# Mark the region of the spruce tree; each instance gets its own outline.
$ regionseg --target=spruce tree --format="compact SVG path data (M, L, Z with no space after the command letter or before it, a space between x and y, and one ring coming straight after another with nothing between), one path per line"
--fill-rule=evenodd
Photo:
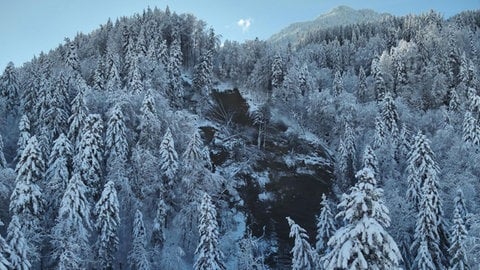
M120 77L119 70L116 60L116 55L114 55L109 49L107 52L107 62L106 85L105 87L108 92L112 93L121 90L121 81Z
M102 148L103 144L101 135L103 128L101 117L97 114L91 114L86 117L85 124L82 130L81 139L76 148L77 154L74 159L75 172L78 172L82 180L87 187L90 194L95 197L100 193L102 170L101 166L102 162Z
M160 145L160 161L161 171L168 181L167 180L167 184L171 184L176 174L178 167L178 155L175 149L172 134L169 127L167 130Z
M367 145L364 152L363 159L363 164L364 168L369 168L374 173L374 177L378 175L378 163L377 158L374 151L370 146L371 145Z
M167 206L163 198L163 194L162 196L161 194L156 207L155 215L153 223L152 236L152 241L155 247L159 248L162 247L165 241L165 232L166 222L167 210Z
M376 150L377 149L381 147L386 144L387 136L385 127L381 117L376 117L375 120L375 131L373 139L373 146Z
M148 256L147 247L147 243L146 232L144 224L143 217L142 213L137 208L135 215L133 227L133 237L132 250L130 253L129 258L131 261L131 265L133 269L140 270L150 270L150 264Z
M65 61L67 65L68 66L74 70L78 72L80 72L80 67L79 60L77 52L77 47L76 43L67 39L67 48L65 57Z
M364 168L356 174L357 181L356 185L351 188L349 194L344 194L338 206L340 211L336 218L342 218L345 225L342 228L338 229L328 242L328 246L331 251L322 258L324 269L397 269L402 260L401 254L394 240L386 230L390 225L389 211L384 204L383 197L383 189L376 187L376 181L372 170L368 168Z
M0 235L0 270L7 270L12 269L12 265L10 261L10 256L12 252L11 249L9 245L4 238ZM0 225L4 226L3 225L3 224L0 220Z
M195 130L191 139L188 144L186 149L182 156L183 160L185 164L188 168L197 168L202 166L203 164L203 154L202 149L203 143L199 133L198 130Z
M382 120L384 124L384 126L389 133L392 138L392 141L395 142L397 141L399 133L398 125L398 121L399 117L398 114L394 100L391 95L390 92L386 92L383 99L383 103L381 112Z
M332 213L330 208L329 201L325 195L326 194L322 194L322 198L321 205L322 206L320 214L317 218L317 222L316 227L317 227L316 242L316 250L317 254L324 254L327 250L327 243L331 236L335 233L336 229L334 217Z
M7 230L7 236L6 240L11 248L10 251L9 261L10 261L12 268L10 269L21 270L29 270L32 266L27 255L31 252L30 247L24 235L23 228L21 224L19 216L13 215Z
M197 91L202 95L208 95L211 86L212 80L212 74L211 63L209 63L211 58L211 53L212 52L208 51L203 52L199 62L194 68L193 84L193 88Z
M107 126L105 144L107 155L107 166L108 170L114 169L116 161L123 164L126 162L128 154L128 144L126 136L126 129L124 117L120 104L115 104L110 113L110 117Z
M19 83L17 73L14 66L13 62L9 62L6 67L4 71L2 76L0 76L0 94L6 98L6 110L10 112L14 111L14 110L19 104Z
M68 133L68 118L69 114L68 95L68 84L64 75L60 74L56 80L55 86L53 87L51 95L48 101L48 106L49 108L46 112L45 119L46 127L50 130L52 139L56 139L61 133Z
M95 225L98 232L97 247L97 256L100 266L104 269L113 269L113 265L119 242L117 234L120 222L119 211L119 204L114 183L110 181L105 184L104 189L99 200L95 206L94 212L97 218Z
M479 127L476 119L472 116L471 112L467 111L465 114L463 124L463 134L462 139L463 137L464 142L474 145L479 146L480 144L480 127Z
M290 227L290 232L289 234L290 238L294 238L294 245L291 251L292 255L292 270L310 270L317 269L318 257L315 251L311 246L308 241L308 236L305 229L304 229L294 222L290 217L286 217L288 223Z
M142 80L142 75L138 63L139 61L137 57L133 62L133 67L132 65L131 70L129 73L129 86L130 90L133 94L137 94L142 93L144 88Z
M174 97L184 97L184 90L182 85L181 72L182 61L183 57L182 53L179 39L175 38L170 47L170 51L168 61L167 72L168 70L168 78L170 94Z
M278 88L282 86L284 77L285 75L283 71L283 67L284 65L283 60L280 54L276 54L273 60L272 67L271 66L272 74L272 88L274 89Z
M465 244L466 244L467 232L464 219L461 213L461 204L456 204L455 206L453 218L453 225L452 225L450 242L451 244L449 249L450 259L449 269L454 270L466 270L470 269L467 258L467 254Z
M19 125L19 136L17 144L17 155L16 159L18 160L21 156L25 147L26 147L27 143L31 136L30 131L30 122L27 116L23 115L20 120Z
M449 104L448 105L448 109L451 111L458 111L458 110L460 107L460 99L456 90L455 89L451 89L450 96Z
M75 145L80 141L81 134L81 130L85 122L88 113L88 109L86 106L85 97L85 88L81 87L78 90L77 94L72 101L71 106L71 113L68 119L69 126L68 135L69 140Z
M357 90L357 97L361 102L365 102L367 98L368 94L368 90L367 86L366 75L364 70L363 67L360 67L359 72L358 78L359 80Z
M340 71L336 71L333 82L333 95L336 97L340 95L344 90L344 88L343 79Z
M199 226L200 242L195 251L196 257L194 267L195 270L219 270L226 269L222 259L223 255L219 247L218 238L219 238L218 225L216 218L217 213L209 195L205 192L201 199L201 203L199 209Z
M0 134L0 170L7 168L7 164L8 165L4 155L4 145L3 138Z
M86 196L87 192L87 188L81 179L79 173L74 173L69 182L61 201L56 224L52 230L52 246L54 247L53 256L56 262L57 269L76 269L87 268L90 257L90 251L89 238L91 226L90 217L90 205Z

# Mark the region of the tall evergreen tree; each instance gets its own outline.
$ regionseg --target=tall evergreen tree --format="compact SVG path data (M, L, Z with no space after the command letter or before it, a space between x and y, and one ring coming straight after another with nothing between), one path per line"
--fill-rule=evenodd
M212 66L210 62L212 57L212 52L208 51L204 51L201 56L200 61L194 68L193 85L194 89L203 95L208 95L212 82Z
M369 168L364 168L356 174L358 180L356 185L350 189L349 194L344 194L338 206L341 209L336 218L342 218L345 224L342 228L338 229L328 242L328 246L332 250L322 258L323 266L328 269L398 269L402 259L401 254L395 242L386 230L390 225L389 211L384 204L383 199L383 190L377 187L373 172Z
M367 145L364 152L363 157L363 164L364 168L369 168L374 173L374 177L378 175L378 163L377 158L374 151L370 146L371 145Z
M357 90L357 97L361 102L365 102L367 97L368 92L366 76L365 71L362 66L361 68L360 66L358 78L359 80Z
M170 94L174 97L184 97L184 90L182 85L181 72L182 63L183 55L181 49L180 40L175 38L170 47L170 51L169 56L167 69L168 73L168 77Z
M325 195L326 194L322 194L322 198L321 205L322 206L320 214L317 218L317 222L316 227L317 227L316 242L316 252L319 254L324 254L327 250L327 243L331 236L335 233L336 229L334 217L332 213L330 208L329 201Z
M55 86L52 88L52 92L49 98L48 103L48 110L46 111L45 120L46 126L50 131L52 139L56 139L61 133L68 133L68 119L69 113L68 96L68 92L67 90L68 84L64 75L60 74L56 80Z
M11 249L9 259L12 267L11 269L25 270L29 270L32 266L30 262L27 254L31 251L27 242L24 235L23 229L21 224L20 219L17 215L13 215L7 230L7 241Z
M14 110L19 104L19 83L17 73L14 66L13 62L9 62L6 67L4 71L2 76L0 76L0 94L6 98L6 110L10 112L14 111Z
M0 170L3 169L7 168L7 164L8 165L4 155L4 145L3 138L0 134Z
M205 192L202 197L200 206L198 210L200 215L199 222L199 226L200 242L195 252L196 256L194 267L195 270L219 270L226 269L222 260L223 255L219 247L218 238L219 238L218 225L216 218L217 213L209 195Z
M107 126L106 134L105 143L106 150L108 154L107 159L107 166L109 170L115 169L114 163L119 162L123 164L126 162L128 154L128 144L126 136L126 129L124 117L120 104L115 104L110 113L110 117Z
M89 233L91 228L90 215L90 205L86 196L87 188L80 177L79 173L74 173L69 182L62 198L55 227L52 230L52 244L54 247L53 256L56 261L56 269L78 269L87 268L90 256Z
M10 261L10 258L12 251L9 244L8 244L4 238L0 235L0 270L7 270L12 269L12 265ZM0 225L4 226L3 225L3 224L0 220Z
M81 139L76 148L77 154L74 159L75 172L78 172L82 180L87 187L89 193L95 197L100 193L102 170L101 166L102 162L102 148L103 144L102 139L102 133L103 127L100 115L96 114L89 114L86 118L84 126L81 135Z
M138 94L143 92L144 86L142 80L142 75L139 66L139 62L138 58L135 58L132 65L131 70L129 73L129 83L128 83L130 90L133 94Z
M163 246L163 244L165 241L165 230L166 224L167 210L167 206L163 198L163 194L162 196L161 194L156 207L155 215L153 223L152 236L152 241L154 245L154 246L158 248Z
M104 269L113 269L115 256L118 247L119 241L117 234L120 225L119 208L119 204L114 183L110 181L105 184L104 189L99 200L95 206L94 212L97 218L95 226L98 232L97 249L98 247L97 254L100 266Z
M272 74L272 88L276 89L282 86L284 77L285 75L283 70L283 66L284 66L283 60L280 54L276 54L273 60L272 67L271 66Z
M169 127L164 136L160 146L160 164L162 173L168 180L167 184L171 184L176 174L178 167L178 155L175 149L172 134Z
M69 126L68 135L69 140L75 145L80 141L81 130L85 122L88 113L88 109L86 106L85 97L85 88L80 87L76 96L72 101L71 106L71 113L68 119Z
M318 257L316 253L309 243L308 240L308 236L305 229L304 229L294 222L290 217L286 217L288 223L290 227L290 231L289 236L294 239L294 246L291 251L292 255L292 270L310 270L317 269Z
M30 122L27 116L23 115L20 120L19 125L19 138L17 144L17 155L16 159L18 160L21 156L31 136L30 129Z
M398 124L398 120L399 118L395 103L394 102L393 98L390 93L391 92L386 92L383 99L382 103L383 103L381 112L382 120L384 124L384 126L391 136L393 142L397 142L399 133Z
M188 144L186 149L182 156L184 162L187 166L189 168L197 168L202 166L203 164L203 153L202 149L203 143L199 133L198 130L195 130L191 139Z
M132 268L138 270L150 270L150 264L148 256L147 247L147 243L146 232L144 224L143 217L142 213L137 208L135 215L133 227L133 237L132 250L130 253L129 258L131 261Z
M463 124L463 134L462 139L463 137L464 142L474 145L479 146L480 144L480 128L478 124L476 119L472 116L471 112L467 111L465 114Z
M451 245L449 249L450 256L450 260L449 269L454 270L466 270L470 269L467 258L467 254L465 244L467 236L467 232L464 219L461 213L461 204L456 204L455 206L453 218L453 223L451 231L451 236L450 241Z
M73 41L69 41L68 39L66 40L67 44L67 48L65 56L65 63L71 68L75 71L80 72L80 67L78 55L77 50L77 46L75 42Z
M381 117L376 117L375 120L375 131L373 139L373 147L376 149L386 144L387 136L384 124Z
M337 70L334 76L333 85L333 95L335 96L339 96L344 90L344 85L342 75L340 71L338 70Z

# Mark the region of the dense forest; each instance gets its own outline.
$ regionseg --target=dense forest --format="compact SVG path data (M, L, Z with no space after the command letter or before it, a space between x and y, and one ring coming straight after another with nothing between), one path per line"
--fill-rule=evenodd
M421 15L379 16L378 21L323 27L311 27L288 42L255 39L241 43L227 40L221 43L221 36L193 15L173 13L168 9L147 9L141 14L110 20L89 34L78 34L49 52L41 54L19 67L9 62L0 78L0 225L0 269L392 269L477 269L480 264L480 127L480 11L466 11L447 19L433 11Z

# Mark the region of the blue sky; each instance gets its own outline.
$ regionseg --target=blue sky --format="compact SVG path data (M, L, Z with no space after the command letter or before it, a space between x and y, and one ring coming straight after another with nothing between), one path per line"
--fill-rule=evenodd
M54 48L63 41L65 37L74 37L77 32L88 33L107 21L108 17L114 19L120 16L129 16L149 6L163 9L168 5L172 11L179 13L191 13L214 27L217 33L228 39L241 41L255 38L266 39L283 28L294 22L310 20L340 5L346 5L356 9L368 8L381 12L386 12L397 15L404 15L410 13L420 13L433 9L438 11L446 17L453 15L463 10L480 8L480 0L347 0L343 1L325 0L243 0L237 1L225 0L48 0L0 0L0 68L4 67L11 60L18 66L27 61L42 51L47 51Z

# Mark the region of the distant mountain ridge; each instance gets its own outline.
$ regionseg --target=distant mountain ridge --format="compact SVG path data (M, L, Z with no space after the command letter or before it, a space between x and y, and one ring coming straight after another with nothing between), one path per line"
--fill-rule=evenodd
M319 29L332 27L336 26L378 21L393 15L386 13L379 13L369 9L364 9L356 10L347 6L339 6L326 13L321 15L312 21L300 22L294 23L283 29L269 38L269 42L278 43L294 42L302 37L306 33Z

